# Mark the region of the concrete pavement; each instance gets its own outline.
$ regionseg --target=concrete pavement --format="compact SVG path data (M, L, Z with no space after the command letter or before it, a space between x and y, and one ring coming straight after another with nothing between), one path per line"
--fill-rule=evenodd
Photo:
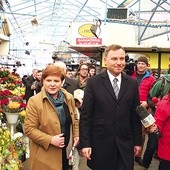
M86 163L86 159L85 158L81 158L80 161L79 170L91 170L91 169L87 167ZM159 161L157 159L153 158L152 163L149 169L147 170L157 170L158 168ZM23 165L24 165L24 166L22 170L31 170L29 168L28 161L27 159L26 163L25 161ZM134 170L141 170L141 166L140 166L136 163L135 162Z
M79 170L91 170L91 169L87 167L86 163L86 159L82 157L80 157L80 159ZM158 168L159 160L158 160L154 158L153 157L152 162L149 169L147 170L158 170ZM23 164L24 166L22 170L30 170L29 167L28 162L28 158L27 161L26 160ZM140 166L135 162L134 170L141 170L141 166ZM146 146L147 138L147 134L146 137L146 141L145 139L144 149Z

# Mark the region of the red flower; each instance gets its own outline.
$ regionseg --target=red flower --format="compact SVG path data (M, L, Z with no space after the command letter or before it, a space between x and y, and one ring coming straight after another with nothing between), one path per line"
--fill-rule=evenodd
M6 97L6 98L10 95L12 95L12 93L8 90L7 89L5 90L0 91L0 98L2 98Z
M18 102L22 101L22 98L19 96L12 96L10 97L12 101L17 101Z
M21 109L22 108L26 108L26 104L22 102L20 104Z
M25 96L25 94L19 96L23 99Z
M9 101L7 97L6 99L2 99L0 100L0 104L1 106L6 105L10 102Z

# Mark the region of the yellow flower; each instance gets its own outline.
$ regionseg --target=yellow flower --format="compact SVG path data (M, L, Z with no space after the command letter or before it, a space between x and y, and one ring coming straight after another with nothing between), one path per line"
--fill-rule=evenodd
M3 162L3 158L4 157L0 156L0 166Z
M14 168L14 170L19 170L19 169L18 165L15 165Z
M5 144L4 140L1 140L1 144L4 145Z
M25 118L26 114L26 110L23 110L20 112L19 113L20 116L24 116Z
M6 130L5 133L7 136L10 136L10 131L8 130Z
M9 109L16 109L20 108L20 104L17 102L10 102L8 105Z

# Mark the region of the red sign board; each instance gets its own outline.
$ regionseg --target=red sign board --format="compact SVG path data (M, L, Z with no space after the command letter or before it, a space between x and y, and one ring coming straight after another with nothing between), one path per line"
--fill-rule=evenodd
M79 45L102 45L102 38L76 38L76 44Z

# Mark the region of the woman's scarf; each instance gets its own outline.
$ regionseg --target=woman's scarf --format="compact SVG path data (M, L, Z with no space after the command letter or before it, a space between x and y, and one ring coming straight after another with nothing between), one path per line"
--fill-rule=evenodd
M48 97L55 108L55 109L57 112L59 119L61 127L61 132L64 133L65 131L65 126L66 118L65 111L63 106L64 102L64 95L62 91L61 90L58 92L58 96L57 99L54 99L48 92L47 95Z

